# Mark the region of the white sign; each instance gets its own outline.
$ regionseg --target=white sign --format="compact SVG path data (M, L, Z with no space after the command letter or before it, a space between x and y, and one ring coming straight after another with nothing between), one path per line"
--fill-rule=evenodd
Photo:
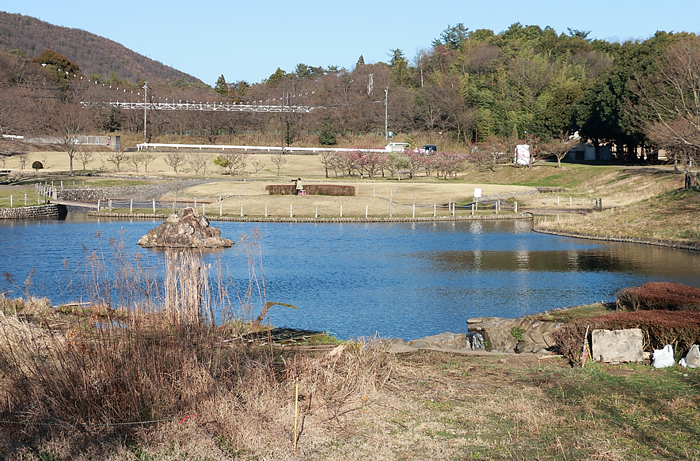
M516 146L514 163L520 165L529 165L530 159L530 154L529 145L518 145Z
M475 198L479 198L482 197L482 192L481 188L475 188L474 191L474 196Z

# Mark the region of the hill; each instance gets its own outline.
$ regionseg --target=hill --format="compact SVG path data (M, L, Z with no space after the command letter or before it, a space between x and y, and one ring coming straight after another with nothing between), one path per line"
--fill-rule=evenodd
M82 30L56 26L32 17L18 14L11 14L0 11L0 49L11 50L17 49L25 51L30 59L36 57L46 49L51 49L60 53L73 62L77 62L84 74L95 74L108 78L114 73L119 79L136 82L140 79L155 81L185 82L199 84L204 83L199 79L141 55L113 41Z

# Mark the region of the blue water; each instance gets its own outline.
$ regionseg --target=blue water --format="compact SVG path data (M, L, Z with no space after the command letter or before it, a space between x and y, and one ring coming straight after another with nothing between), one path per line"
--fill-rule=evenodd
M327 331L341 338L376 335L411 339L446 331L464 332L467 318L482 316L516 317L545 310L600 301L613 301L619 289L652 281L673 281L700 288L700 253L630 244L603 243L532 233L530 221L487 221L483 222L315 224L279 223L211 223L222 229L222 235L237 241L241 235L250 236L256 226L261 232L260 246L267 300L291 304L299 309L274 306L270 311L270 322L276 326ZM134 243L160 221L92 220L72 213L66 221L0 222L0 272L10 272L15 282L0 281L0 291L12 290L11 296L21 296L22 285L32 270L30 293L48 297L55 303L86 299L84 280L91 278L90 258L104 259L111 266L115 251L109 241L123 241L131 259L135 254L146 268L162 268L163 252L141 249ZM248 266L242 244L204 256L210 263L222 265L241 290L248 282Z

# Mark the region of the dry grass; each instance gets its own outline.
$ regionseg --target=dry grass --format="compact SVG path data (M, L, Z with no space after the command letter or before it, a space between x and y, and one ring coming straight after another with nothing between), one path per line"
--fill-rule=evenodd
M267 348L249 347L237 339L238 328L216 329L193 325L181 326L151 314L131 321L129 341L110 341L111 352L100 348L101 340L92 328L58 330L11 316L0 317L0 359L3 363L0 446L4 459L104 459L125 460L208 459L343 460L514 459L518 460L694 458L700 455L700 443L686 433L700 430L694 411L700 373L696 370L650 372L646 366L605 366L593 364L585 369L570 368L565 359L541 359L535 354L477 357L422 351L395 357L384 352L385 343L375 340L346 343L327 353L274 352ZM103 391L108 391L106 364L95 360L98 355L129 370L130 380L121 392L104 392L89 399L82 394L101 382ZM127 414L125 401L153 402L148 412ZM96 426L89 424L141 421L150 417L161 422L132 426ZM49 423L64 422L67 426L7 425L7 421ZM295 434L295 387L298 381L298 420ZM19 362L25 364L23 380L17 380ZM76 399L68 405L58 405L60 398ZM14 391L20 381L28 395ZM130 353L149 344L148 353ZM59 388L70 395L62 396L50 390Z
M700 199L695 191L670 191L649 199L638 202L622 208L610 208L598 213L593 213L567 220L543 222L538 226L549 230L581 233L579 234L620 237L634 237L639 239L684 241L695 243L700 242L700 234L697 217L700 212Z
M340 216L341 205L344 217L364 217L366 213L371 217L408 217L413 215L413 204L415 200L417 217L433 217L433 205L437 205L437 216L448 216L447 204L451 202L472 202L474 187L481 187L484 195L531 190L529 186L515 186L468 184L462 182L434 183L403 181L378 181L366 182L311 180L305 180L306 183L353 185L357 190L357 195L352 197L310 196L280 196L270 195L265 192L265 183L247 182L216 181L188 188L178 192L178 200L218 200L220 194L225 197L223 204L223 214L229 216L239 216L243 205L243 216L265 217L265 205L270 217L289 217L291 204L293 216L298 217L316 217L316 206L320 218L335 218ZM212 203L205 208L208 214L219 215L219 203ZM176 194L170 193L162 200L174 200ZM466 210L458 210L457 214L468 214Z
M389 355L377 353L372 341L347 344L324 356L280 356L270 348L251 344L245 335L258 311L263 319L267 308L257 233L241 242L248 256L249 285L230 290L229 280L202 262L200 255L190 252L168 254L165 258L162 287L155 274L142 270L139 259L130 259L121 242L114 242L115 268L107 272L104 261L94 255L88 259L86 272L93 274L90 306L62 306L55 310L43 300L0 300L0 421L0 456L4 459L43 459L46 452L51 459L132 458L135 450L144 456L168 450L159 441L167 440L168 448L180 443L189 454L211 459L229 458L233 452L262 453L282 459L295 439L289 423L292 404L293 387L298 381L303 393L302 403L322 418L321 425L344 414L360 396L375 393L390 376L393 360ZM304 434L304 412L298 434Z
M495 173L480 171L472 168L460 175L459 179L446 181L420 175L411 180L382 178L371 180L361 180L357 177L334 178L334 173L330 172L331 178L327 178L318 155L288 155L279 175L269 158L270 154L252 154L249 160L256 159L266 164L266 168L256 174L251 174L251 167L245 176L235 177L222 176L218 168L211 165L207 172L209 182L188 188L185 183L177 193L179 199L193 201L196 196L199 200L214 201L221 195L228 197L223 204L223 214L230 216L239 216L241 204L244 208L244 216L264 216L264 205L268 204L268 212L271 216L289 217L289 205L303 204L295 213L300 217L314 217L317 204L321 217L339 217L341 204L345 217L363 217L368 206L368 214L377 217L388 217L390 213L387 199L397 202L396 209L390 211L403 217L412 216L412 204L425 205L471 202L475 187L480 187L484 195L532 190L535 186L564 187L566 191L559 193L524 195L513 198L521 210L530 209L559 210L565 208L591 210L591 199L602 198L605 208L626 206L678 188L682 181L682 175L673 174L670 168L654 168L568 164L560 170L550 163L538 163L530 170L509 165L500 167ZM286 184L299 176L308 184L336 184L357 186L359 192L357 197L330 200L316 197L288 197L280 203L265 193L264 186L271 183ZM156 158L149 168L149 175L159 177L176 176L164 161L166 153L154 152ZM67 170L67 154L54 152L49 163L53 166L43 174ZM207 207L209 213L218 215L219 205L215 203ZM418 209L417 216L432 216L432 210ZM134 174L133 166L126 164L123 173ZM175 192L163 196L161 200L174 200ZM106 163L107 172L114 172L114 165ZM181 173L179 177L190 177L192 173ZM17 159L9 159L11 169L17 166L12 164ZM90 168L100 167L98 159ZM43 153L32 153L38 158ZM574 204L569 207L569 196Z

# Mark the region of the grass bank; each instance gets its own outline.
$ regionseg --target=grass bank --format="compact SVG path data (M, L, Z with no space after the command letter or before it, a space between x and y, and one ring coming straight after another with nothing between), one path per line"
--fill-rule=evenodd
M623 207L615 207L567 220L540 222L537 227L551 231L570 232L586 236L630 237L638 239L693 243L700 243L700 194L695 190L672 190Z

